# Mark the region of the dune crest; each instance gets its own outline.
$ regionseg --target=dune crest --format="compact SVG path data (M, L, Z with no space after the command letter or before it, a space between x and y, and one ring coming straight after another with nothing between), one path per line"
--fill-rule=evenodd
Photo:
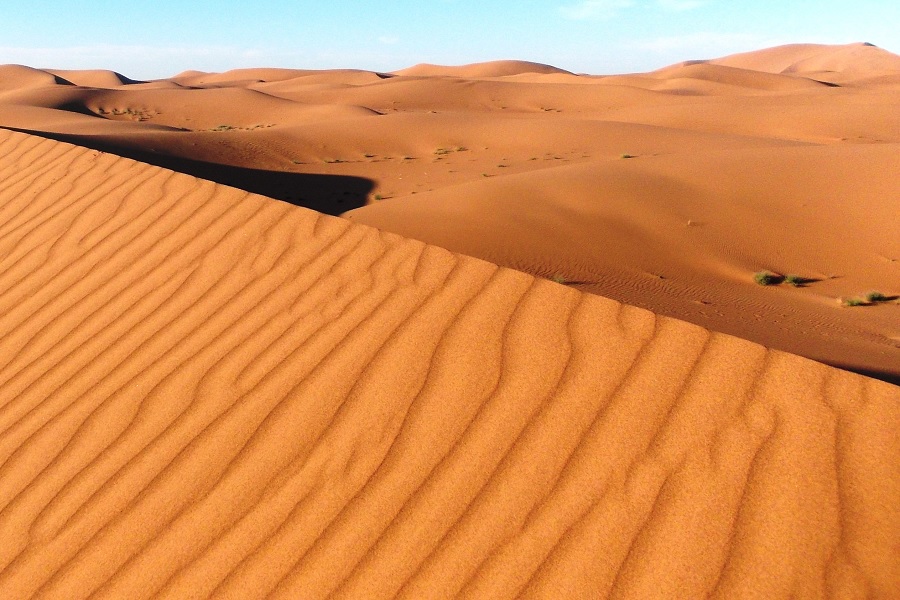
M889 71L900 71L900 57L873 45L864 43L856 43L846 45L792 44L737 54L709 61L714 64L779 74L832 72L859 73Z
M758 89L768 91L781 91L786 92L817 89L826 84L803 78L789 77L779 73L771 73L740 68L718 64L714 62L696 61L689 61L657 70L650 74L652 77L668 81L685 79L706 81L712 83L736 86L746 89Z
M146 82L133 80L117 72L106 70L68 70L48 69L47 72L70 82L75 85L80 86L100 88L115 88L127 85L141 84Z
M5 65L0 65L0 91L57 85L75 85L71 82L50 72L32 68L24 65L9 64Z
M423 63L415 66L393 72L394 75L428 77L440 77L483 78L504 77L528 74L572 74L571 72L546 64L514 60L498 60L458 66L448 66Z
M274 598L600 597L844 597L896 598L900 593L896 540L900 539L899 388L405 238L105 153L5 130L0 135L0 594L0 598Z
M709 323L708 327L843 367L868 372L900 383L900 345L897 341L900 307L893 301L860 314L840 306L835 299L880 283L891 298L899 292L898 262L886 258L900 255L894 204L885 199L900 197L900 181L883 177L897 162L897 144L821 146L791 145L746 149L707 150L702 156L686 153L559 165L550 174L545 170L506 175L374 203L349 212L350 219L548 278L556 277L577 288L695 322ZM753 274L764 269L788 273L806 272L813 281L802 287L764 287L753 282ZM641 135L640 129L623 127L618 134L625 139ZM671 134L670 143L692 143Z
M576 75L551 66L523 61L497 61L457 67L418 67L393 74L349 69L325 70L254 68L215 73L186 71L169 79L138 83L110 71L43 71L15 65L0 67L0 125L116 154L367 224L537 275L565 279L566 285L900 384L900 244L893 200L900 192L894 172L900 137L900 57L863 44L832 46L795 44L712 60L687 61L648 73L608 76ZM766 270L799 277L806 283L762 288L753 282L754 273ZM889 300L865 303L871 293Z

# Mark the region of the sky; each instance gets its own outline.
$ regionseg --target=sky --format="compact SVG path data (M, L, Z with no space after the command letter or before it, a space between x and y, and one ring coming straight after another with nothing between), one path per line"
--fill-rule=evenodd
M5 0L0 5L0 62L59 69L107 68L137 79L165 78L186 70L219 71L247 67L279 67L308 69L349 68L389 72L423 62L456 65L499 59L518 59L545 63L579 73L606 74L648 71L685 60L711 58L788 43L870 43L900 54L900 0L524 0L514 1L466 0L348 0L344 1L222 0L213 3L166 0L136 2L105 0L77 2L59 0L20 2Z

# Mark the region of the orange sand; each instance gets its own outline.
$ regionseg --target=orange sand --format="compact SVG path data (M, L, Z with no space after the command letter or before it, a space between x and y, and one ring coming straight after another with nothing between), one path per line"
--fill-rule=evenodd
M38 133L0 132L0 598L162 598L899 598L900 588L900 388L754 342L900 382L900 307L896 300L843 309L833 299L874 289L900 295L900 222L897 218L900 58L868 45L829 47L804 44L615 78L577 76L552 67L512 61L455 67L421 65L396 74L251 69L221 74L186 72L165 81L135 82L118 73L0 67L0 126ZM804 287L755 285L751 274L763 268L817 279ZM214 180L288 200L282 203Z
M342 220L106 154L22 134L0 136L2 275L0 433L0 598L344 597L348 598L525 597L801 597L897 597L900 488L900 392L896 387L440 249Z
M219 74L188 71L167 80L139 83L111 71L44 71L18 66L0 67L0 125L123 155L333 214L345 213L350 219L541 276L554 277L580 289L896 383L900 382L900 309L895 301L847 309L838 300L877 291L890 298L900 295L900 180L894 176L900 166L900 57L869 45L826 46L806 44L780 47L708 61L691 61L644 74L605 77L577 75L546 65L513 60L454 67L420 65L391 74L351 70L244 69ZM759 288L751 277L762 269L817 280L802 288Z

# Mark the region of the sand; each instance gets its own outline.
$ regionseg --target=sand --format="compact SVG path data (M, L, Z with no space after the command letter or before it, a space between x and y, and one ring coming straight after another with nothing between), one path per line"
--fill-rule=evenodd
M897 596L900 487L900 391L893 386L402 237L115 156L22 134L0 136L2 274L0 532L0 597L11 598L355 597L680 597Z
M805 357L890 379L900 371L897 301L841 308L834 298L871 289L900 294L896 170L900 132L891 104L898 91L891 56L870 46L790 47L632 76L588 77L518 61L450 68L419 65L406 75L261 69L219 74L187 72L165 81L136 82L111 71L76 72L0 66L0 177L0 598L744 598L900 598L900 387ZM751 275L762 267L809 277L807 287L757 286Z
M900 295L900 181L892 175L900 168L900 57L868 44L834 46L797 44L704 61L684 62L649 73L611 76L577 75L549 65L515 60L459 66L419 65L391 73L344 70L243 69L222 73L184 72L166 80L140 82L111 71L64 71L0 66L0 125L125 156L366 224L546 278L555 278L573 287L878 378L900 384L900 306L895 300L847 309L840 302L877 292L890 299ZM807 279L805 287L759 288L753 274L766 270Z

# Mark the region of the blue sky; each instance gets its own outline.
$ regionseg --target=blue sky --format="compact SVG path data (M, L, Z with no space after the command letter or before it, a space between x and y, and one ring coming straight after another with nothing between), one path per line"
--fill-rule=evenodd
M0 40L0 63L19 63L37 67L113 69L135 78L166 77L187 69L214 71L253 66L301 68L356 68L389 71L420 63L459 64L498 59L521 59L553 64L572 71L600 74L646 71L683 60L709 58L791 42L833 43L868 42L900 54L900 0L758 0L522 0L515 2L480 0L359 0L315 2L276 0L223 0L213 3L161 0L137 2L103 0L84 2L34 0L22 3L4 2L0 11L4 31Z

